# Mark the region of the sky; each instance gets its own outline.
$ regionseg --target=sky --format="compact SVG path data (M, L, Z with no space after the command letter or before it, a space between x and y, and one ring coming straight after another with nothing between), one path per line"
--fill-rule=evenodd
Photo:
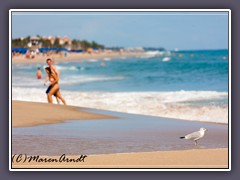
M82 40L95 41L108 47L162 47L168 50L172 50L176 48L180 50L213 49L228 49L228 12L12 12L12 38L16 38L39 35L42 36L68 36L69 38Z

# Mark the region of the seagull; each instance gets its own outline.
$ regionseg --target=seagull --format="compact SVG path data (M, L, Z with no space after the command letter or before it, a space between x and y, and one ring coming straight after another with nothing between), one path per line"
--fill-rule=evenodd
M189 134L185 136L179 138L182 139L194 140L196 146L197 144L197 140L201 139L205 135L205 131L207 131L207 129L205 128L200 128L200 130Z

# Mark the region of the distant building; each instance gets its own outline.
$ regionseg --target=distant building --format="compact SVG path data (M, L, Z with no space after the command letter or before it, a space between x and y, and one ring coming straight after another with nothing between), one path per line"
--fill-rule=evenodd
M59 41L59 45L60 45L65 48L70 49L71 49L72 41L71 39L66 36L63 37L63 38L59 36L54 37L52 36L47 36L49 37L44 37L41 39L45 40L49 40L52 45L53 45L56 40L58 39Z
M52 36L45 37L45 36L41 39L45 40L49 40L52 45L54 44L55 38Z
M28 43L28 47L34 49L38 49L40 45L40 38L35 36L33 36L30 38L30 42Z
M65 36L63 38L59 38L59 44L63 46L64 48L71 49L72 41L71 39Z
M30 43L29 41L28 46L29 47L27 51L25 56L27 57L25 58L34 58L38 53L39 55L39 48L41 48L40 38L36 36L32 36L30 39Z

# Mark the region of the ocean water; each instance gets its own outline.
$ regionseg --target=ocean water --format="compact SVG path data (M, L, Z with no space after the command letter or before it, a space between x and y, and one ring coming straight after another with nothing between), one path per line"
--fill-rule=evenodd
M124 57L113 59L108 58L100 59L91 59L80 62L73 62L55 63L61 74L60 81L61 93L66 100L67 104L71 105L124 112L131 113L167 117L198 121L202 121L222 123L228 123L228 50L203 50L205 51L150 52L146 52L142 57ZM47 64L32 64L12 64L12 100L18 100L42 102L47 102L45 91L47 87L43 85L43 80L37 80L36 75L37 68L40 67L45 76L44 68Z

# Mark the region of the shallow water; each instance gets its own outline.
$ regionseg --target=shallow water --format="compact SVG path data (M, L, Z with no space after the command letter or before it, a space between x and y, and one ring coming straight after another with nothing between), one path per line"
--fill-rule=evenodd
M30 127L20 127L12 129L12 154L44 155L54 155L58 156L63 154L72 155L87 154L85 155L96 154L123 153L134 152L147 152L154 151L175 150L211 148L224 148L228 147L228 125L187 121L150 116L138 115L99 110L83 109L86 111L102 114L102 113L119 117L118 119L90 120L79 120L65 121L64 123L45 125ZM192 141L179 139L180 136L183 136L191 132L199 130L202 127L209 129L204 138L199 141L199 146L195 146Z

